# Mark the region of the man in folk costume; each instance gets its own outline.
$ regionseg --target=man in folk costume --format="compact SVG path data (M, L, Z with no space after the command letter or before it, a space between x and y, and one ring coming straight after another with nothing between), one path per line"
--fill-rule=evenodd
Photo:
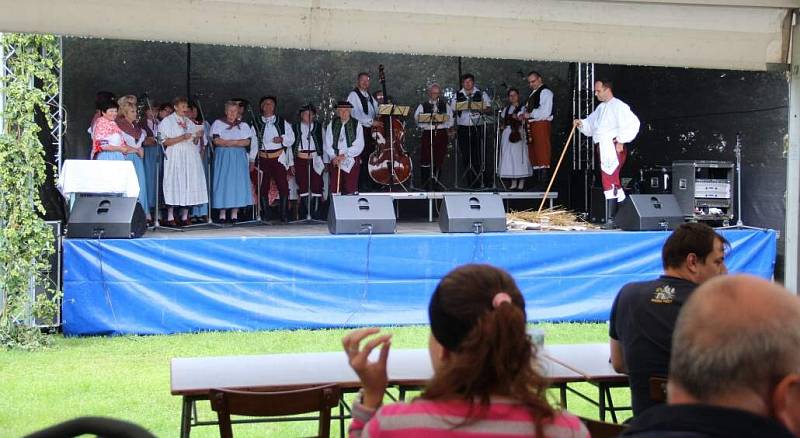
M427 189L433 189L430 184L432 175L439 173L447 152L448 138L448 130L454 125L453 112L447 101L441 98L441 86L437 83L433 83L428 88L428 100L418 105L415 111L414 118L417 122L418 127L422 129L421 142L421 169L423 181ZM439 114L446 115L448 120L442 123L426 123L418 121L420 114ZM431 148L433 152L433 160L431 160Z
M364 141L364 147L360 157L361 168L359 174L358 186L360 191L369 191L375 187L371 180L367 168L369 156L374 150L374 142L372 141L371 130L372 126L381 127L382 123L380 119L376 119L379 102L369 93L370 82L370 78L369 74L365 72L358 73L356 87L349 93L347 100L352 106L352 112L351 116L357 120L361 128Z
M288 173L295 166L291 147L294 143L294 135L291 125L276 113L277 98L273 96L265 96L260 100L261 118L264 125L260 149L251 148L250 161L254 162L257 154L259 162L259 167L263 174L261 185L261 206L265 219L268 215L269 207L268 196L271 177L275 181L279 194L280 219L283 223L288 222L288 208L289 196Z
M311 196L311 214L314 219L319 218L319 211L323 185L322 175L324 170L323 153L322 127L320 123L314 120L316 113L314 106L309 104L300 108L300 120L292 125L295 140L292 148L296 157L295 164L295 178L299 187L299 196L300 200L299 211L301 219L306 216L308 196Z
M620 171L626 160L627 154L625 145L634 140L639 131L640 121L627 104L613 96L613 85L611 81L603 79L595 81L594 88L595 97L601 102L586 119L574 120L574 124L584 136L591 136L596 147L599 152L601 181L606 201L606 224L609 228L613 227L613 217L619 203L625 200L626 196L621 185Z
M158 127L158 135L163 141L163 145L166 149L164 164L163 189L165 202L168 206L167 219L168 226L177 226L173 213L174 206L181 206L180 225L189 225L188 210L192 205L204 204L208 202L208 194L205 175L202 162L202 158L199 152L199 146L203 132L202 127L195 124L187 117L188 109L188 99L180 97L173 101L175 112L163 120Z
M551 158L551 125L553 118L554 93L544 83L541 74L532 70L527 77L531 93L526 101L525 108L526 125L528 154L535 178L539 184L547 184Z
M325 153L330 157L331 166L330 179L330 193L351 194L358 193L358 184L360 168L360 156L364 148L364 134L357 120L351 116L352 104L347 101L342 101L337 104L337 115L326 128L324 144Z
M451 106L454 110L456 115L457 133L457 142L462 165L461 173L470 167L476 175L480 172L482 159L481 150L483 146L483 113L490 111L491 102L488 94L475 87L475 76L467 72L461 77L462 88L451 101ZM474 110L456 111L456 105L462 102L482 102L483 110ZM474 181L475 185L483 186L482 178Z

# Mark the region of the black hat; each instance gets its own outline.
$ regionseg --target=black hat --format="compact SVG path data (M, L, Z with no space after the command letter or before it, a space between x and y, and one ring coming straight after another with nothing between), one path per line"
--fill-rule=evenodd
M315 114L317 113L315 106L311 104L307 104L300 107L298 113L301 113L306 111L310 111Z
M338 101L336 105L336 108L353 108L353 106L349 101L343 100L345 101Z

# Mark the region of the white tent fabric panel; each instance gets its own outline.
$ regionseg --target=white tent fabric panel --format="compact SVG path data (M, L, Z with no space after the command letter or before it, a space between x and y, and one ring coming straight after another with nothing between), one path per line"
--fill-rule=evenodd
M312 1L246 0L101 1L85 0L60 1L32 0L25 2L4 2L0 28L7 31L46 32L81 36L332 50L353 50L526 59L719 68L764 69L768 63L784 63L787 47L785 30L787 10L783 8L619 2L496 0L471 0L431 2L424 0L393 2L361 0L316 0Z
M0 5L0 31L52 33L77 36L307 49L363 51L558 61L577 61L622 64L763 70L770 63L787 63L789 7L796 2L788 0L749 2L757 6L739 6L744 2L715 0L564 1L554 0L416 0L388 1L360 0L116 0L28 0L24 1L2 0Z

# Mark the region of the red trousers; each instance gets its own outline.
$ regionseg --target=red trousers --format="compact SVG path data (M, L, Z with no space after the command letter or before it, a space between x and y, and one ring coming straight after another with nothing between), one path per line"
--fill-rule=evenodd
M261 197L267 197L270 189L270 180L273 179L277 186L280 198L288 200L289 192L287 174L287 170L284 165L278 162L278 158L266 158L259 155L259 165L260 169L263 173L263 177L261 187Z
M360 166L361 162L360 158L355 158L355 162L349 173L343 171L339 171L338 167L331 164L329 176L330 180L330 193L351 194L358 192L358 185L360 170Z
M297 157L295 160L295 178L299 188L300 197L309 194L309 185L313 194L321 196L323 184L322 176L316 173L313 168L313 161L310 159L305 159ZM309 170L310 172L310 182L309 179Z
M446 156L448 141L447 129L438 129L433 131L433 164L436 169L440 169ZM431 165L431 131L427 130L423 132L421 139L421 165L426 167Z
M622 188L620 174L621 169L626 162L627 154L627 149L623 148L622 152L617 152L617 156L619 163L613 172L609 175L602 171L600 163L599 145L595 144L596 155L597 159L596 161L601 177L602 186L604 191L612 190L614 188Z

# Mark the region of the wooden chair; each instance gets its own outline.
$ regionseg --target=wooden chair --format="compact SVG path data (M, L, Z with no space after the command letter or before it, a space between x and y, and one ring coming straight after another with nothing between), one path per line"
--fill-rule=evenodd
M666 402L667 398L667 378L661 377L650 377L649 382L649 392L651 400L662 403Z
M275 392L258 392L217 389L210 389L209 396L212 409L217 412L221 438L233 438L232 430L231 415L240 415L258 417L269 417L286 416L314 412L319 412L319 418L318 437L329 437L330 429L331 409L338 405L341 394L340 389L334 384L299 390Z
M592 438L615 438L622 434L628 426L624 424L607 423L602 421L579 417L587 428Z

